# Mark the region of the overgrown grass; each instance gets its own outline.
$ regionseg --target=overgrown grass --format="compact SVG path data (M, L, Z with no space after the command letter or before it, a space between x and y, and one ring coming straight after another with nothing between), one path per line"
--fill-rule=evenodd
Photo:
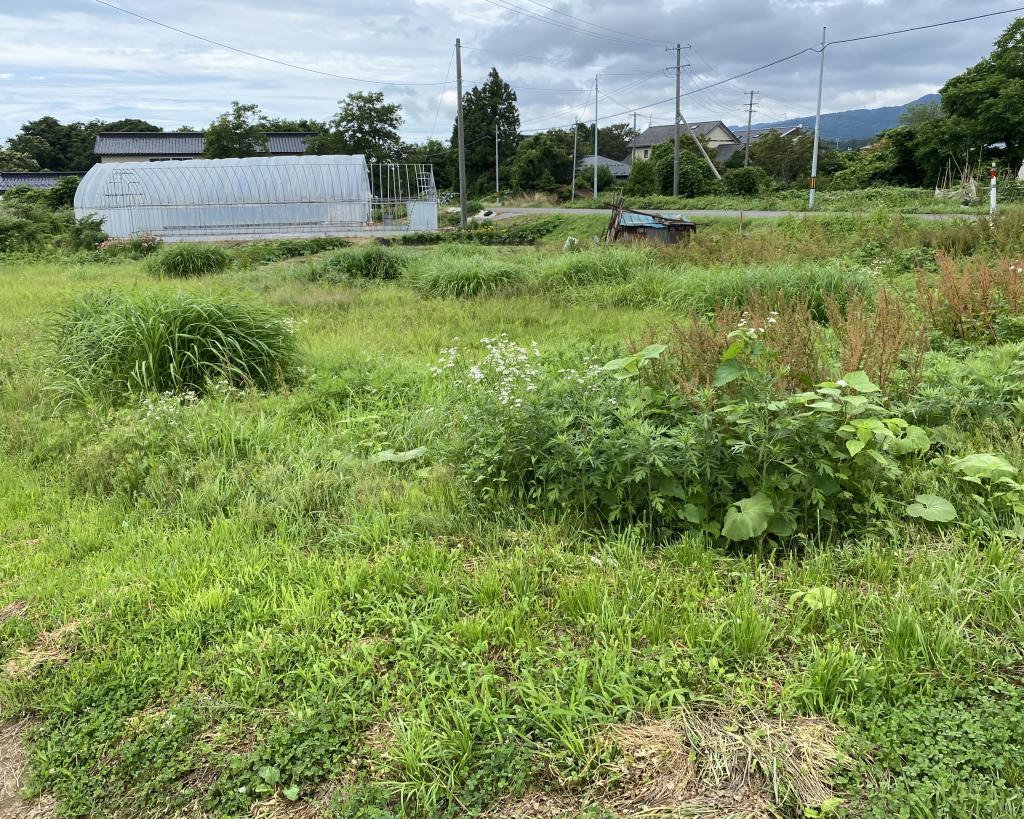
M83 295L58 313L51 329L53 388L62 399L79 399L122 397L150 392L205 392L213 383L236 388L270 389L285 383L297 364L297 348L292 326L282 315L256 304L225 297L208 297L179 293L173 295L127 296L108 291Z
M170 246L151 256L146 266L151 273L164 278L185 278L220 273L227 269L231 263L231 255L222 247L209 244L182 244Z
M508 257L496 257L466 249L451 248L420 261L412 279L412 285L425 296L437 298L469 298L511 291L524 282L524 275L519 263Z
M308 280L330 283L340 283L348 280L359 279L384 281L398 279L404 272L408 263L406 254L402 251L375 244L369 244L359 248L335 252L310 264L307 269Z
M663 374L671 350L631 371L628 354L726 301L769 286L804 300L884 283L916 317L914 274L942 244L982 261L1007 255L1018 240L1009 229L910 224L898 232L868 220L840 220L805 241L797 221L757 228L759 250L715 259L712 245L668 253L631 248L564 254L550 247L410 249L408 272L382 286L313 282L275 266L244 265L220 278L167 283L139 277L140 262L0 260L0 747L7 749L16 726L31 749L29 793L51 793L66 815L425 817L528 815L539 803L565 815L635 815L659 793L679 815L721 804L757 815L809 816L835 807L851 816L1008 816L1020 811L1020 660L1024 647L1024 570L1017 512L993 496L1011 486L967 482L950 467L955 455L992 452L1023 468L1018 341L990 346L936 336L920 374L899 363L899 401L843 388L854 421L901 417L930 426L928 454L901 456L898 473L864 472L833 538L808 515L799 536L770 535L731 546L694 523L682 491L751 485L766 475L807 488L788 501L814 505L830 488L810 472L853 463L844 439L815 463L789 456L836 423L815 420L841 399L828 398L791 424L773 386L737 379L714 388L704 417L691 410L650 413L651 401L702 399ZM288 305L311 373L284 390L216 389L230 342L201 328L224 316L247 338L272 328L293 361L296 344L278 310L253 304ZM477 448L500 433L542 443L495 451L531 470L550 463L552 452L572 453L573 468L532 496L504 491L517 474L481 473L449 458L452 440ZM596 521L561 500L585 490L598 506L625 495L650 500L652 488L663 494L674 535L658 537L640 514ZM949 496L960 517L947 523L908 516L907 502L922 494ZM486 426L467 409L480 372L494 375ZM483 365L502 333L516 342L515 371ZM669 470L721 463L721 473L674 487ZM541 365L579 399L530 388ZM421 275L436 280L439 296L476 291L484 268L491 272L473 298L425 298ZM210 364L193 380L157 384L156 372L184 375L192 359ZM152 368L170 342L181 366ZM797 265L790 256L804 243L820 255ZM705 234L731 243L736 233L714 225ZM229 384L257 387L256 378L231 372ZM291 367L265 367L272 388ZM85 398L53 405L48 392ZM214 358L192 355L195 336ZM769 347L759 361L780 365Z

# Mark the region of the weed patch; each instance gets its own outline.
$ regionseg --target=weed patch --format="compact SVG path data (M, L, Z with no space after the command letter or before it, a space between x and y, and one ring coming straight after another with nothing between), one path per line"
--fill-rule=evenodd
M185 278L220 273L227 269L232 260L230 254L223 248L215 245L199 244L183 244L171 246L152 256L147 263L147 269L152 273L162 278Z
M203 392L218 381L237 388L274 389L294 375L298 353L292 323L273 310L235 299L194 296L183 293L132 297L104 292L84 295L59 312L51 328L51 358L55 390L62 399L112 398L147 392Z

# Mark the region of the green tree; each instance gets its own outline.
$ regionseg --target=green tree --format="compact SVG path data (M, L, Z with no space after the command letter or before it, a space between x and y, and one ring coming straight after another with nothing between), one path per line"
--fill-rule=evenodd
M555 175L564 176L564 169L571 169L571 156L566 155L562 146L556 138L548 134L539 134L521 141L511 164L510 174L511 184L514 189L525 191L552 191L559 183Z
M255 156L268 153L269 148L266 133L268 122L257 104L244 104L234 101L229 111L221 115L210 125L205 134L205 157L210 158L238 158Z
M991 54L959 75L948 80L940 91L946 123L936 120L922 126L925 141L941 145L958 153L974 145L1002 142L1006 143L1006 155L1015 168L1024 156L1024 18L1017 18L997 40Z
M352 92L339 105L339 110L329 122L325 133L312 141L308 152L323 154L363 154L369 161L387 162L396 160L401 152L402 145L398 130L403 122L400 104L386 103L382 92Z
M679 194L684 197L690 197L706 195L714 192L717 186L717 180L704 158L698 155L695 146L693 151L680 150ZM674 167L674 146L670 143L664 143L653 148L650 161L654 164L659 186L660 193L670 195L673 189Z
M17 172L32 172L39 171L40 167L38 163L30 154L14 150L5 150L0 147L0 171Z
M500 76L496 68L492 68L486 81L479 87L474 86L463 98L464 132L466 148L466 162L467 190L476 195L494 190L495 138L495 126L497 128L502 165L507 166L515 155L520 141L519 127L520 121L515 91ZM453 128L451 142L453 149L457 150L457 121ZM502 175L507 177L507 171L503 166Z
M660 194L660 183L656 165L653 160L633 160L630 175L625 186L625 194L632 196L647 196Z

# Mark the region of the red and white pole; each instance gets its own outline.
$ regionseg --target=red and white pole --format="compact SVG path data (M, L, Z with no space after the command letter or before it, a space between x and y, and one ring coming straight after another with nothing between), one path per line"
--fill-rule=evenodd
M994 161L991 167L990 190L990 215L994 215L997 211L997 179L996 164Z

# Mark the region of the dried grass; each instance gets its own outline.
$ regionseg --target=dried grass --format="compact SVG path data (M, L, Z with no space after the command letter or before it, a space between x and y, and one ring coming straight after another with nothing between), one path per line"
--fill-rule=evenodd
M53 630L41 633L32 647L19 649L18 654L8 660L3 669L11 677L31 676L42 664L49 662L57 663L66 661L70 656L71 651L65 644L66 639L79 628L80 622L76 620L64 624Z
M23 617L28 608L26 603L19 601L15 601L0 609L0 625L11 619Z
M918 303L928 318L930 326L954 338L972 340L997 338L997 320L1004 315L1016 316L1024 312L1024 262L1003 260L993 266L980 259L961 261L943 253L936 253L936 261L939 271L937 280L932 280L925 271L919 270L917 276Z
M602 740L619 751L618 759L603 770L602 784L589 792L532 793L516 800L503 800L486 815L492 819L539 819L577 815L587 807L600 807L621 817L708 817L715 819L738 817L765 819L784 813L795 815L803 806L817 806L832 797L831 773L849 762L836 747L838 730L824 719L799 717L785 721L773 720L752 712L735 712L722 709L689 710L672 720L609 727Z
M905 365L910 375L910 386L916 385L924 355L927 350L927 328L904 307L896 295L886 288L881 288L872 308L861 294L851 293L843 306L830 296L825 300L829 323L839 340L840 350L840 366L843 373L864 370L878 386L884 389L894 373L901 365Z
M775 386L782 390L804 389L825 379L830 374L828 349L824 329L814 318L810 303L805 299L786 298L781 292L770 296L752 290L745 299L742 311L735 303L728 303L717 309L712 320L694 320L684 325L673 324L668 333L669 354L652 369L655 377L673 383L680 391L689 394L711 385L722 355L731 342L730 333L742 327L757 331L779 371ZM650 333L635 349L641 348L661 338L661 334Z

